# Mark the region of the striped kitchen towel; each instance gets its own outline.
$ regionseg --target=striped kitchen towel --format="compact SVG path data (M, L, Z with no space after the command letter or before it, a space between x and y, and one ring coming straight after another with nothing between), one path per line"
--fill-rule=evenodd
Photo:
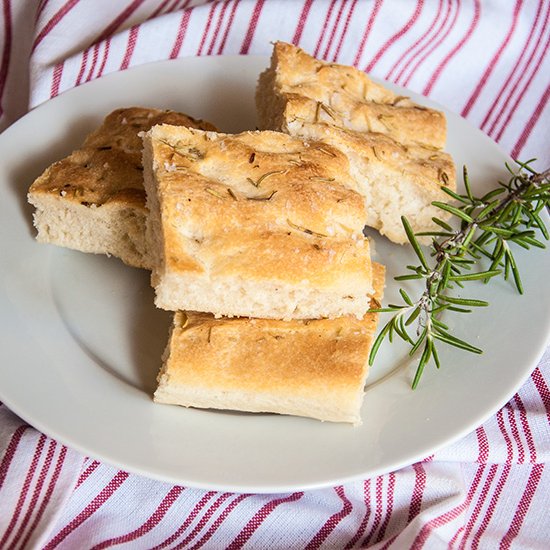
M546 548L550 539L550 469L550 356L548 352L523 387L497 414L465 438L418 463L389 474L332 488L275 495L239 494L173 486L119 470L70 450L29 426L0 404L0 548L9 548L379 548ZM38 2L1 1L0 122L4 129L29 109L69 89L99 77L148 62L187 56L238 54L270 54L272 40L292 41L320 58L348 64L431 97L480 128L517 159L536 157L539 170L550 166L550 2L546 0L512 0L505 2L474 0L235 0L217 2L170 0L42 0Z

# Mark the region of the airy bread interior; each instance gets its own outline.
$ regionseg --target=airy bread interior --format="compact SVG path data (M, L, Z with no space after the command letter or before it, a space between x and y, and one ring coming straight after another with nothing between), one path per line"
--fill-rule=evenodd
M147 212L143 204L113 202L100 205L93 204L85 205L48 194L34 194L29 201L35 206L34 223L38 231L36 239L40 242L53 244L89 253L106 254L119 258L128 265L148 269L150 265L148 253L146 247L145 232Z

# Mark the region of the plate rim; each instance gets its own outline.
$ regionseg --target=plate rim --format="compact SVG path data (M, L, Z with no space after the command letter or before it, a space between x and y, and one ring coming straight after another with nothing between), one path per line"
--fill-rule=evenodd
M511 389L509 394L493 402L492 406L485 411L481 420L470 423L441 442L427 453L418 454L411 460L397 461L385 467L374 468L365 473L351 474L347 476L301 484L255 486L253 492L261 493L285 492L316 489L372 477L400 469L416 462L464 437L500 410L526 381L537 366L545 352L550 341L550 334L545 341L540 341L536 354L537 360L527 369L522 372L521 382ZM130 467L106 455L102 451L90 453L90 449L73 440L67 438L57 429L45 425L41 419L28 418L25 411L8 397L4 396L4 390L0 386L0 400L12 411L28 423L57 441L88 456L92 454L104 463L156 480L186 485L203 489L227 490L234 492L251 492L250 486L199 482L185 479L184 474L178 479L134 466ZM232 56L192 56L171 60L153 61L121 71L110 73L94 80L64 91L57 96L34 107L25 115L16 121L1 134L0 141L10 137L15 128L25 124L29 117L34 117L39 110L48 108L53 103L63 102L68 95L79 94L83 87L97 86L99 81L112 80L123 78L125 73L146 72L149 67L163 65L169 66L191 60L198 62L210 58L230 58L257 62L269 60L267 56L230 55ZM478 129L470 125L471 129L478 132L492 142L492 140ZM442 107L446 113L451 113L449 109ZM434 104L433 100L428 100L430 104ZM461 116L453 112L456 117ZM508 154L501 152L508 158Z

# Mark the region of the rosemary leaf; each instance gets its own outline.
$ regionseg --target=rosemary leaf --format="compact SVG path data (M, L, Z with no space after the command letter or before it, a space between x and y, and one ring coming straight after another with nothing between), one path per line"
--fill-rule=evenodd
M393 317L386 324L380 332L374 342L370 351L369 356L368 362L370 366L372 366L378 351L384 339L388 333L390 329L393 322Z
M394 280L399 281L414 280L421 279L424 277L420 274L416 274L412 275L413 274L409 275L405 275L394 277Z
M447 308L449 312L450 311L458 313L471 313L472 311L473 310L462 308L461 308L454 306L450 306Z
M414 355L426 338L428 333L428 327L424 327L420 335L414 344L409 353L410 356Z
M437 201L434 201L432 204L437 207L450 213L462 219L467 222L471 223L473 222L473 218L458 208L448 204Z
M453 230L452 226L445 222L435 217L432 217L432 221L444 229L449 232L452 232Z
M413 311L405 323L405 326L408 326L412 324L418 317L422 310L418 305Z
M464 341L453 336L446 332L440 331L434 331L433 336L435 339L440 340L451 345L464 350L472 352L472 353L481 354L482 350Z
M479 300L475 299L470 299L453 297L444 295L441 299L449 303L454 304L475 307L486 307L490 304L486 301Z
M448 280L457 281L469 281L487 279L501 274L501 270L494 270L490 271L486 271L457 275L450 276Z
M403 216L401 219L408 238L423 267L428 269L428 264L419 243L416 238L412 229L407 219Z
M425 345L423 352L419 361L418 365L412 385L412 388L415 389L417 387L424 370L425 366L429 360L431 353L432 355L433 345L429 339Z
M412 301L404 289L399 289L399 291L404 300L407 304L407 305L411 306L413 305Z
M511 268L515 284L518 291L521 295L524 292L522 283L518 268L513 254L507 246L505 254L509 262L510 268Z
M469 199L472 203L475 202L474 196L473 196L470 184L469 179L467 168L464 164L463 169L463 180L467 195Z
M505 188L497 188L489 192L480 199L483 203L487 204L498 196L505 192Z
M450 196L454 199L465 204L468 204L469 202L468 198L462 196L448 188L448 187L443 186L442 185L441 190Z

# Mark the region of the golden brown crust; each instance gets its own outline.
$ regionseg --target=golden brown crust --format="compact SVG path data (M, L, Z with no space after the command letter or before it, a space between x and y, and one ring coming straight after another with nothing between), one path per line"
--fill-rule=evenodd
M146 152L151 150L153 170L147 189L151 199L159 203L150 210L160 214L156 231L160 240L161 254L152 280L159 282L165 276L197 274L213 280L241 279L249 285L271 282L333 290L349 288L349 294L372 289L368 243L363 236L364 204L361 196L349 188L348 160L342 153L322 144L310 143L276 132L248 132L237 135L218 134L167 125L153 127L146 139ZM182 302L176 306L160 305L169 309L192 309ZM246 313L207 310L226 315L258 315Z
M141 162L142 150L142 141L139 133L150 129L153 125L163 123L177 124L210 130L215 129L211 124L177 112L137 107L116 109L106 117L100 127L87 137L82 147L76 150L72 154L48 167L32 184L29 191L30 195L52 195L61 197L65 200L88 206L115 202L138 208L145 208L145 193L143 187L143 171Z
M299 118L306 122L323 122L361 132L373 132L385 134L404 144L421 145L438 149L444 147L446 136L446 121L443 113L417 104L406 97L399 96L386 88L374 82L363 72L351 67L317 60L299 48L283 42L276 42L274 46L271 71L275 71L275 75L264 74L263 78L272 78L276 93L286 102L286 119Z
M431 149L417 145L406 145L398 142L386 135L378 133L361 133L351 130L323 123L309 123L295 122L289 124L287 128L291 135L305 136L325 142L344 151L351 157L355 159L361 159L362 166L368 166L372 173L381 172L388 174L393 174L395 179L405 176L415 181L418 188L423 188L428 193L433 194L432 200L446 200L447 195L440 190L443 185L456 190L456 178L454 161L450 155L443 151Z
M231 393L249 397L248 402L243 401L239 409L305 415L325 420L358 422L363 389L368 368L367 361L377 323L377 314L369 313L359 320L350 316L334 319L281 321L275 320L234 318L216 319L210 314L178 311L175 315L164 367L159 377L160 386L155 395L157 401L193 406L212 395L228 395L228 403L233 403ZM381 301L384 282L384 268L378 264L373 264L376 298ZM182 397L188 391L202 396L195 402L178 401L175 397L180 389ZM221 403L215 398L208 406L219 408ZM310 409L296 410L297 403Z
M450 155L441 150L445 140L445 118L442 113L422 107L370 81L365 74L353 68L319 61L294 46L283 43L275 43L271 67L260 76L256 97L260 127L285 132L297 137L324 142L343 152L348 157L354 179L353 187L365 197L367 217L364 222L398 244L408 240L400 218L405 215L416 233L435 229L433 216L445 218L449 215L431 205L433 201L445 201L449 198L441 189L444 185L454 190L456 186L455 165Z

